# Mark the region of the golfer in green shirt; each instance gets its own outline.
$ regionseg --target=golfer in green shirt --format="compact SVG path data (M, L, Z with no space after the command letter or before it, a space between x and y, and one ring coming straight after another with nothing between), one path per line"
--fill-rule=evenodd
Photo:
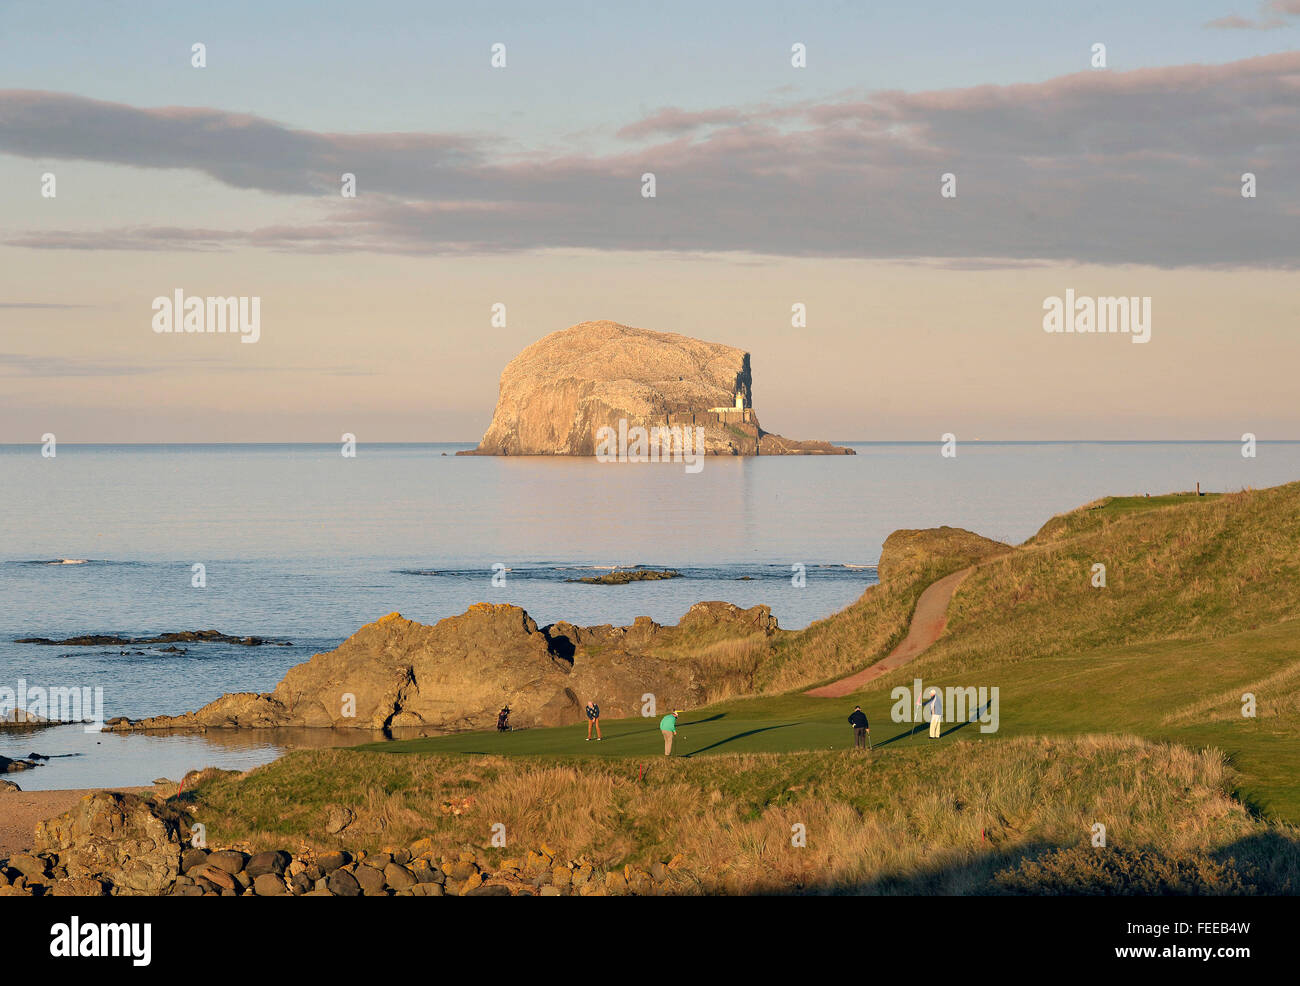
M661 720L660 727L663 734L665 747L665 756L670 756L674 737L677 731L677 718L681 714L681 710L675 710L669 714L664 716Z

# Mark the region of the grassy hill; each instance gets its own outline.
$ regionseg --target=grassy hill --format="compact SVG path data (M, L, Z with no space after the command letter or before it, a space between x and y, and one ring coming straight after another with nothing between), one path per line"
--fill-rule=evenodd
M950 610L946 636L922 658L922 666L950 673L1010 661L1084 651L1098 647L1168 640L1203 641L1275 624L1300 615L1300 488L1298 484L1216 497L1117 498L1097 503L1052 520L1020 549L979 568L962 586ZM1106 588L1091 586L1092 565L1106 565Z
M943 527L931 530L899 530L890 535L883 547L877 571L880 581L849 607L800 631L779 636L758 662L753 690L769 694L817 684L850 674L885 656L905 635L917 600L927 586L948 574L1012 551L1009 546L957 528Z
M683 716L676 760L665 762L655 720L609 721L603 743L584 743L585 727L465 734L376 745L354 753L298 755L198 794L235 834L257 839L259 821L240 821L240 809L266 800L265 818L306 816L320 809L337 765L344 756L359 788L345 796L382 808L390 798L441 798L467 770L504 786L493 811L538 810L537 778L569 777L592 805L608 804L608 824L633 828L618 838L586 821L572 838L626 860L656 854L671 842L697 853L704 889L780 887L915 892L1015 892L1161 886L1217 892L1299 892L1300 814L1300 483L1228 495L1107 498L1048 521L1034 537L1014 550L963 531L898 532L881 557L882 582L849 608L802 631L759 640L701 642L716 661L742 667L751 695L713 703ZM918 659L845 699L809 698L806 686L851 673L883 657L904 634L920 591L943 575L974 564L952 601L945 634ZM891 690L920 676L927 685L998 689L998 731L985 734L978 723L949 722L939 740L895 718ZM793 810L831 843L793 861L782 853ZM854 758L845 716L859 702L872 721L873 753ZM1101 820L1122 852L1099 857L1088 853L1087 829ZM548 808L536 838L565 840L563 819ZM679 831L664 815L691 822L700 835ZM1093 565L1106 567L1106 586L1093 586ZM1254 695L1255 717L1242 716L1244 694ZM648 765L651 779L620 793ZM560 783L546 797L569 803ZM418 807L405 824L428 824ZM484 842L475 832L457 830L456 837Z

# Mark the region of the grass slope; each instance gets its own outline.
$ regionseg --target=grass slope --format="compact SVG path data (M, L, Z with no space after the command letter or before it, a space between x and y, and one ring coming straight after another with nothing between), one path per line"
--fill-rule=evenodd
M524 837L603 854L609 864L688 851L704 890L846 889L888 892L1088 891L1102 885L1109 892L1299 892L1300 738L1300 484L1230 495L1108 498L1050 521L1017 550L954 529L896 534L882 583L844 612L773 642L705 640L711 661L740 669L762 694L716 702L683 716L674 759L665 761L656 718L605 722L605 741L584 743L585 725L501 734L481 732L379 744L349 752L299 753L239 779L210 779L194 793L216 833L258 842L293 833L319 839L319 815L327 801L363 806L353 840L426 829L482 846L487 819L504 820ZM970 564L979 565L954 598L945 635L916 661L843 700L809 698L805 686L855 671L881 657L902 636L919 592L937 578ZM947 723L939 741L891 714L912 708L910 696L896 707L891 691L918 678L937 686L998 688L999 729L986 735L976 723ZM872 721L873 753L855 757L845 716L859 702ZM435 807L470 789L483 792L466 822L440 820ZM1099 856L1079 848L1092 821L1103 821L1121 853ZM819 834L816 851L790 857L786 832L798 820ZM1106 588L1092 586L1092 565L1106 564ZM1256 717L1241 716L1246 692L1256 696Z
M820 672L830 651L847 672L880 657L880 632L872 637L861 625L887 609L896 618L912 591L970 561L972 549L983 549L984 564L958 590L945 636L921 658L848 699L811 699L798 692L721 702L687 714L677 748L684 756L844 748L852 738L844 717L860 701L873 724L873 742L882 749L929 748L925 730L891 721L891 690L920 676L927 684L999 688L1000 724L995 736L981 734L977 725L947 723L945 738L982 741L1021 736L1121 732L1225 750L1238 772L1238 790L1243 800L1278 818L1300 823L1300 620L1286 618L1300 613L1300 483L1233 495L1109 498L1052 520L1025 546L1007 554L968 541L925 562L923 549L899 553L906 560L884 585L902 586L887 608L869 600L873 588L853 607L782 642L796 661L801 641L815 650L812 663ZM655 721L608 723L604 743L582 743L582 726L498 735L478 733L383 744L391 752L462 752L534 756L661 756L661 742ZM1241 695L1249 691L1258 697L1256 718L1241 717ZM1092 563L1100 558L1107 567L1107 587L1092 587ZM850 663L855 640L861 651Z
M427 837L449 850L471 847L490 856L519 858L528 848L544 846L566 858L588 857L604 870L682 857L694 891L744 893L786 892L957 893L1025 892L1025 866L1041 866L1076 892L1210 893L1293 892L1300 887L1300 841L1261 822L1225 793L1230 773L1219 757L1128 737L1085 736L1066 739L1023 738L994 744L949 746L940 768L921 751L857 756L850 753L734 754L646 763L626 758L399 756L359 751L301 751L241 778L210 777L182 797L207 826L209 840L260 849L305 843L313 848L379 849ZM1096 849L1076 859L1096 823L1106 825L1110 872L1096 873ZM340 835L328 836L321 823L329 804L352 805L358 818ZM489 833L503 824L508 846L492 850ZM791 835L801 829L807 845L794 846Z

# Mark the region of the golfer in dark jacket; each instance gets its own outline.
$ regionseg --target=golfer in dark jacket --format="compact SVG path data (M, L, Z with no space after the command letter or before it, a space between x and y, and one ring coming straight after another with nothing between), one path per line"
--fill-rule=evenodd
M590 741L592 737L592 730L594 726L598 742L602 739L599 720L600 716L600 711L598 706L593 700L589 700L585 707L585 711L588 721L587 741Z
M853 713L848 717L848 721L854 729L855 741L855 749L861 749L867 747L867 735L869 731L869 721L859 706L855 706Z

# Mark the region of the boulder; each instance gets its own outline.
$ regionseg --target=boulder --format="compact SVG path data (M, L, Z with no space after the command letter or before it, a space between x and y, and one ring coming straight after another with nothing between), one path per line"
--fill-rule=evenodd
M418 881L409 869L397 863L390 863L383 868L383 878L391 889L398 890L409 888Z
M207 850L197 847L187 849L182 853L181 862L181 872L187 874L193 869L207 862L208 858L208 854Z
M330 893L337 896L362 896L362 889L356 878L350 873L342 869L337 869L330 874L327 880L327 888Z
M37 850L55 854L70 879L86 877L107 881L114 895L142 895L161 894L170 887L180 872L182 846L177 818L167 815L159 806L136 795L113 792L95 792L84 797L72 809L57 817L40 822L36 828L35 845Z
M281 851L256 853L248 861L244 868L249 877L255 880L262 875L271 874L277 877L281 877L291 862L291 857L287 852Z
M245 853L235 850L221 850L210 854L208 858L209 864L232 875L240 873L245 867L249 857Z
M383 871L367 864L359 864L353 874L363 893L367 895L378 895L383 893L385 888L385 875Z
M345 851L334 850L320 853L316 859L315 866L324 874L328 874L351 862L351 855Z
M267 871L257 875L253 882L253 891L258 896L277 896L286 895L288 891L282 878L275 873Z
M511 896L511 892L508 886L500 884L483 884L464 891L464 896Z
M190 872L197 883L205 882L216 889L235 892L239 886L234 875L214 865L204 863Z
M419 858L412 863L411 870L418 883L445 883L446 877L442 870L434 866L427 859Z

